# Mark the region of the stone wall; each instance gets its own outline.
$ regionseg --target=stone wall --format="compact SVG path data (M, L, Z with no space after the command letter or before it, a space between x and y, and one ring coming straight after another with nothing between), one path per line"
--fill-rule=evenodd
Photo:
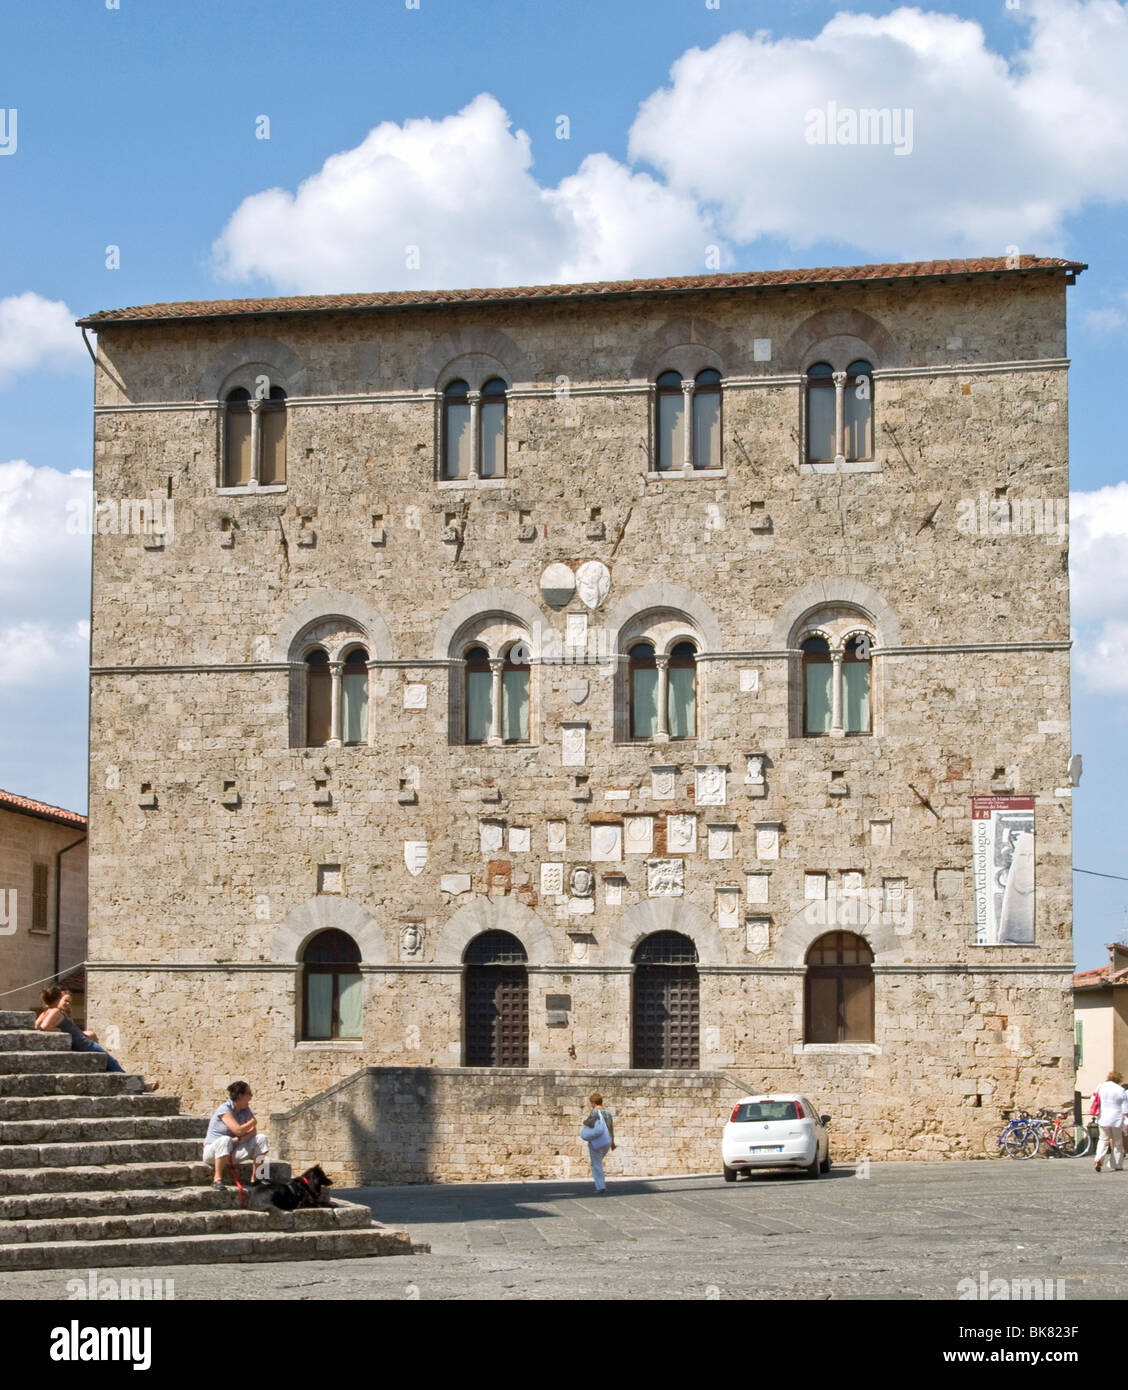
M95 535L91 772L91 1023L119 1027L122 1054L203 1108L238 1071L285 1108L366 1067L446 1069L463 1061L461 956L475 933L498 926L520 938L530 958L530 1068L554 1073L630 1066L630 955L648 931L672 928L694 940L700 961L701 1067L815 1089L872 1153L946 1152L999 1103L1057 1103L1072 1092L1067 544L1060 534L966 534L960 504L1068 496L1064 292L1060 278L983 280L612 301L104 328L100 333L94 481L101 498L171 497L176 523L162 545L132 533ZM868 1049L803 1044L803 961L820 930L805 896L809 871L838 888L904 879L912 920L852 919L876 952L876 1031ZM531 743L466 747L449 741L453 634L473 611L522 616L533 644ZM699 640L699 737L687 742L633 744L617 738L618 634L646 612L677 613ZM1006 787L1036 798L1036 942L1023 946L974 945L969 798ZM850 605L875 627L875 732L868 738L799 738L796 623L826 602ZM295 744L293 638L312 614L352 621L372 657L369 746L306 749ZM813 473L801 467L801 371L828 341L861 344L875 363L876 456L870 472ZM244 361L273 362L289 390L287 491L257 496L219 493L217 390ZM723 369L723 472L699 476L649 475L653 374L673 352ZM508 477L498 482L436 483L437 385L467 360L509 382ZM300 1040L298 959L312 934L336 925L361 944L365 1007L362 1039L321 1045ZM547 566L604 563L611 587L600 603L551 604L540 591ZM592 835L600 823L652 816L654 850L597 863ZM593 896L544 891L544 863L596 871ZM682 893L655 898L649 859L682 860ZM694 849L668 852L669 815L694 818ZM701 805L699 766L723 769L723 804ZM586 724L582 763L565 762L563 725ZM569 995L566 1023L548 1020L547 994ZM671 795L659 794L654 767L674 767ZM763 757L764 783L747 782L749 753ZM501 822L501 847L485 843L482 821ZM563 823L564 850L550 849L548 821ZM582 619L588 645L565 642Z

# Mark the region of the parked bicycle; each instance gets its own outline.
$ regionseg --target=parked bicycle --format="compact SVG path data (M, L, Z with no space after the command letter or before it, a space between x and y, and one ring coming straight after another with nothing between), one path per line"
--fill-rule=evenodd
M1042 1110L1030 1126L1038 1135L1039 1147L1044 1149L1048 1155L1067 1157L1081 1157L1087 1153L1091 1145L1091 1138L1085 1126L1075 1122L1071 1111Z
M1024 1109L1001 1111L1006 1122L1001 1130L993 1126L984 1134L983 1141L984 1150L988 1157L1030 1158L1037 1151L1039 1142L1037 1132L1031 1129L1035 1117Z

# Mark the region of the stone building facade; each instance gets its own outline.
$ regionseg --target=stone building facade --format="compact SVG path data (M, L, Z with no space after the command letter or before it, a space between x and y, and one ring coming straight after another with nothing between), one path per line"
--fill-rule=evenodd
M519 1089L526 1073L608 1077L629 1097L631 1070L669 1073L662 1100L708 1130L728 1102L701 1107L697 1077L727 1074L735 1088L803 1091L834 1117L839 1151L909 1157L966 1152L1004 1104L1059 1103L1073 1088L1065 292L1081 265L1032 257L574 286L159 305L96 314L81 322L98 333L92 677L90 990L94 1027L118 1026L122 1053L202 1108L237 1073L280 1113L370 1067L441 1075L444 1096L465 1075ZM650 1171L682 1161L650 1133ZM973 834L972 797L1005 812Z

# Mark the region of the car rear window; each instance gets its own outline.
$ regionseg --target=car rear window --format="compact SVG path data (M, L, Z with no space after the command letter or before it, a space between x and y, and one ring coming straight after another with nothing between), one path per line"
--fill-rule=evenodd
M779 1121L797 1119L796 1103L792 1101L762 1101L745 1103L739 1106L733 1118L733 1123L746 1123L758 1121Z

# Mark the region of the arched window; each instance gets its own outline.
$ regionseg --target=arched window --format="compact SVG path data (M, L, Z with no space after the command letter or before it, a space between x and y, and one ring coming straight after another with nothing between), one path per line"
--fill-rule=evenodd
M847 641L844 652L842 668L842 723L846 734L869 734L872 729L870 638L866 635L854 635Z
M802 735L834 737L868 735L873 732L873 703L870 655L876 639L867 620L851 609L826 608L810 616L805 634L800 634L802 723ZM859 618L864 624L864 630L859 631Z
M527 955L519 940L508 932L492 930L480 934L471 941L464 954L465 974L464 991L465 1065L489 1067L528 1067L528 986Z
M628 654L629 670L630 733L631 739L654 739L658 730L658 688L659 676L654 647L648 643L637 643L631 647Z
M445 389L443 399L442 430L442 477L446 479L466 478L470 476L472 447L470 421L471 415L468 384L462 380L456 380L449 383Z
M303 997L301 1036L303 1040L358 1039L362 1037L363 995L359 947L346 933L334 929L321 932L308 943L302 955Z
M807 458L809 462L833 462L837 453L836 407L836 393L833 367L827 362L818 362L807 368Z
M806 959L804 1040L808 1043L874 1042L874 997L873 952L864 939L850 932L832 932L819 937L809 949Z
M873 459L873 398L872 365L864 359L857 359L849 364L846 373L844 404L844 442L843 455L848 462Z
M229 392L226 401L224 487L248 486L252 476L251 447L251 413L249 405L250 391L240 387Z
M342 677L342 742L348 745L362 745L368 742L368 681L367 652L362 648L354 648L346 655Z
M699 372L695 379L693 398L692 429L693 439L692 443L693 461L695 469L719 469L721 465L721 373L711 368Z
M700 1006L696 948L690 938L674 931L660 931L644 937L633 953L632 1010L632 1067L639 1069L696 1069L699 1065Z
M830 734L832 726L833 700L833 668L829 644L823 636L813 636L802 643L803 659L803 682L804 702L803 731L805 735Z
M260 403L260 440L258 482L263 486L285 484L286 477L286 391L275 384L270 389L268 397Z
M274 384L265 398L252 397L250 391L243 387L235 387L226 395L224 416L224 487L283 486L286 480L286 391Z
M466 719L465 740L467 744L482 744L488 741L492 727L492 687L493 681L488 650L476 645L465 653L465 709Z
M677 371L666 371L657 377L656 388L656 471L665 471L683 468L685 460L685 399L682 387L682 377Z
M528 662L528 649L526 643L520 642L510 646L506 653L502 670L502 703L501 736L505 744L529 742L530 669Z
M332 679L328 654L323 649L315 649L306 656L306 745L310 747L324 746L328 744L332 735Z
M696 650L692 643L680 642L675 645L670 654L667 673L668 688L667 709L669 737L673 739L690 739L696 737Z
M480 450L479 475L484 478L503 477L506 471L506 383L499 378L492 378L484 383L481 389L480 412Z

